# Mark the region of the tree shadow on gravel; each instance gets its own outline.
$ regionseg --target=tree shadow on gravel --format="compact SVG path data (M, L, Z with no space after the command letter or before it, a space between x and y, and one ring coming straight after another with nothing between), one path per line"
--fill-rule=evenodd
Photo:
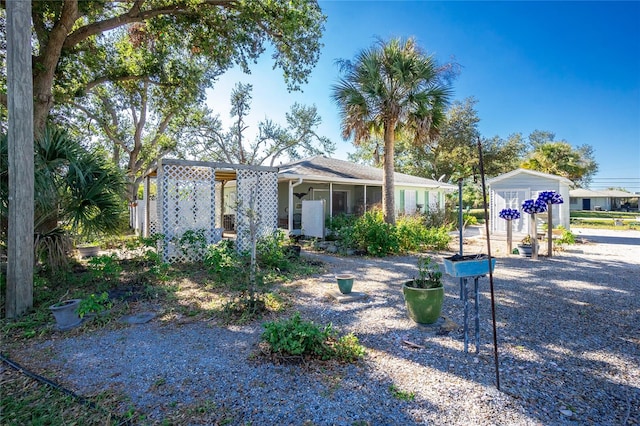
M640 284L637 277L638 265L617 260L606 255L585 257L564 253L559 256L532 261L512 257L500 258L494 276L501 373L501 390L510 397L511 408L523 411L528 418L544 423L637 424L640 420L640 391L637 380L640 375L640 311L636 302ZM480 386L489 388L495 385L489 286L488 276L480 280L481 351L479 355L465 354L462 348L463 305L459 298L459 280L448 277L445 284L446 296L443 315L459 327L449 331L442 329L442 321L434 327L415 325L407 319L400 288L402 282L379 282L369 304L365 303L327 308L323 316L349 331L360 321L366 320L368 310L384 308L388 310L382 319L356 331L363 344L401 363L409 363L415 366L414 374L422 380L431 380L429 371L439 370L441 375L453 375L470 387ZM376 266L385 269L393 265L394 259L383 259ZM445 393L458 391L457 384L447 387L434 383ZM474 350L473 339L473 319L469 321L470 352ZM354 271L365 274L372 265ZM394 372L387 372L387 380L394 380ZM422 412L418 403L412 412ZM402 268L401 276L411 268ZM386 327L385 320L395 325Z

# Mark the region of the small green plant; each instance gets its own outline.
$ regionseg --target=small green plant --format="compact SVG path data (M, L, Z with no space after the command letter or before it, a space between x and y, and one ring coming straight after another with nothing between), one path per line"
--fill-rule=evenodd
M229 240L222 240L216 244L210 245L207 248L203 261L210 273L221 276L232 273L235 269L239 267L240 259L234 247L233 241Z
M409 286L416 288L421 288L425 289L443 287L442 278L442 273L439 268L439 266L430 256L420 256L417 261L418 273L418 277L408 283Z
M364 349L358 342L357 337L351 334L337 339L337 333L330 324L322 327L311 321L302 320L299 313L296 313L289 319L264 323L265 330L262 335L262 340L269 344L272 352L287 356L296 356L309 355L325 360L334 358L347 362L353 362L364 355Z
M262 268L283 270L287 270L290 265L290 257L285 247L290 243L289 239L284 231L280 230L276 230L275 232L259 239L256 246L258 266Z
M389 386L389 390L394 398L401 400L408 401L413 401L415 398L415 393L413 392L404 391L400 389L394 385Z
M99 295L93 294L89 295L87 298L82 299L78 307L78 315L82 318L88 314L97 314L109 309L113 306L110 300L107 292L104 292Z
M188 257L192 255L198 257L203 254L207 246L207 242L204 229L199 229L195 230L187 230L176 242L177 247L183 255Z
M119 259L115 253L110 255L102 255L91 258L88 262L88 269L89 269L93 280L102 280L110 282L114 282L118 280L122 271L122 268L119 263Z
M576 242L575 234L574 234L569 230L561 226L558 226L558 229L562 230L562 235L557 239L554 241L558 244L569 244L567 245L575 244Z

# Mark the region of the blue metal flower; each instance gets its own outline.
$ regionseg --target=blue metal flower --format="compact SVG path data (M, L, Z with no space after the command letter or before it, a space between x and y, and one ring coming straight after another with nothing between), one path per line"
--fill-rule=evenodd
M539 194L538 199L548 204L561 204L563 203L563 199L561 195L555 191L544 191Z
M520 213L517 209L513 209L505 208L507 209L502 209L499 213L499 217L506 220L512 220L519 219L520 217Z
M522 209L524 213L531 214L542 213L547 211L547 203L538 198L535 202L533 199L525 200L522 205Z

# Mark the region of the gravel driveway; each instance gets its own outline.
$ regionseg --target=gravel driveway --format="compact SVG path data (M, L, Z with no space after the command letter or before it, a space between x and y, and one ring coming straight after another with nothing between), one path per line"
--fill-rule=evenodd
M295 308L306 318L321 323L331 322L340 332L354 332L368 351L360 364L275 365L252 358L262 330L260 324L222 328L208 321L181 325L156 322L68 338L62 334L31 349L12 352L11 357L27 366L35 363L36 353L47 354L46 368L63 373L58 379L80 394L90 395L110 388L127 394L138 409L147 414L147 423L162 422L180 407L193 406L197 424L207 424L310 425L534 425L577 424L611 425L640 424L640 231L618 232L574 229L586 242L538 261L505 254L505 241L492 240L492 252L498 259L494 279L499 357L500 391L496 384L488 276L480 280L481 345L476 355L472 337L469 352L465 354L462 329L464 311L457 279L445 276L446 295L442 318L432 326L419 326L407 318L400 286L415 273L415 257L367 258L344 258L308 253L329 263L329 273L285 285L296 297ZM340 304L326 295L336 287L334 274L348 271L357 275L353 291L367 293L364 299ZM487 252L481 239L467 239L465 254ZM415 396L411 402L399 394Z

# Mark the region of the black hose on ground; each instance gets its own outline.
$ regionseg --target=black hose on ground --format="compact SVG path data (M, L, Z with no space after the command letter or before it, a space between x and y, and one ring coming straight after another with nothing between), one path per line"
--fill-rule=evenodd
M96 404L92 401L42 376L28 370L23 367L16 362L11 360L2 354L0 354L0 360L15 370L35 380L53 388L73 398L79 402L93 409L103 411L109 413L116 421L118 426L130 426L134 424L128 419L124 419L110 412L106 409Z

